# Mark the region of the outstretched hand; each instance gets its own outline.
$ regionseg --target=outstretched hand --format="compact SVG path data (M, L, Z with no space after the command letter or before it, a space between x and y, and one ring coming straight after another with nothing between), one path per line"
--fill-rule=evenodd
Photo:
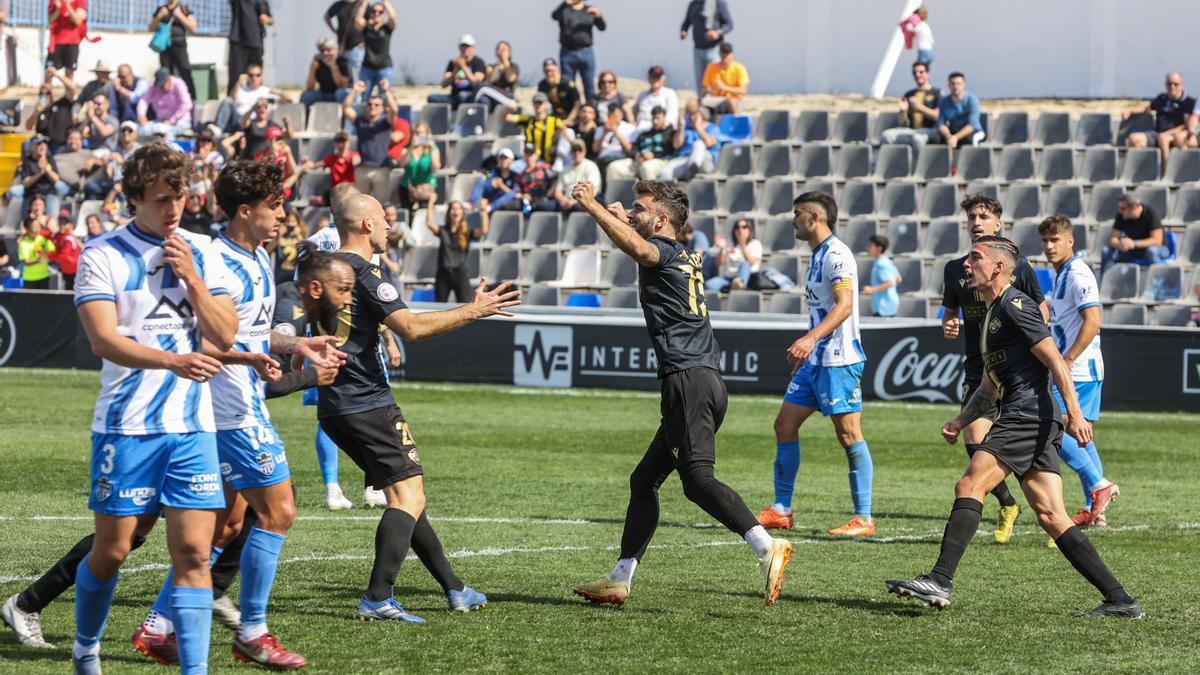
M487 278L481 276L479 285L476 290L475 295L469 306L473 309L477 319L493 316L511 317L515 315L505 310L523 303L520 299L521 291L513 287L513 282L507 281L501 283L491 290L487 290Z
M337 368L345 362L346 354L336 349L338 337L332 336L315 336L302 339L297 342L296 352L316 366L324 368Z

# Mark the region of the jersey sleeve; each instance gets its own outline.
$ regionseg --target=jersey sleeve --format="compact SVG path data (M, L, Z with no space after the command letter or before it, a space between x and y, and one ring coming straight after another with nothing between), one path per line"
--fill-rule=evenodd
M83 249L77 270L74 288L74 303L77 307L89 302L104 300L116 303L116 291L115 280L109 257L105 255L104 249L97 246L90 246Z
M362 292L361 296L355 298L356 302L367 309L375 320L380 323L393 312L407 308L406 304L401 300L399 292L395 286L388 281L382 278L382 272L379 267L369 266L359 275L359 281Z
M1028 262L1028 261L1022 258L1016 269L1016 279L1014 285L1016 288L1039 304L1044 301L1044 293L1033 269Z
M953 311L959 309L959 302L954 290L955 285L958 280L952 271L955 261L950 261L945 264L943 271L943 293L942 306Z
M228 294L235 283L232 272L222 261L221 255L214 242L203 245L197 244L193 246L194 263L201 274L205 284L212 295Z
M1098 285L1091 275L1078 274L1080 275L1072 275L1070 288L1072 299L1078 312L1091 307L1096 307L1101 305L1098 289Z
M841 251L831 251L828 259L825 264L825 275L831 289L835 291L843 289L853 290L855 285L855 279L857 272L857 264L851 256Z
M1030 347L1044 339L1050 337L1049 328L1044 319L1037 304L1029 301L1030 299L1017 296L1005 300L1005 315L1022 342L1026 347Z
M663 239L653 237L647 240L649 244L657 249L659 253L659 258L658 262L653 269L661 269L670 261L678 255L677 249Z

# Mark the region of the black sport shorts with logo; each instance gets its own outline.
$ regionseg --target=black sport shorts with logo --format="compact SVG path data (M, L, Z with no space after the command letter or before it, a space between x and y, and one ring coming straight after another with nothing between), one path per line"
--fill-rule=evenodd
M668 374L661 380L661 424L651 445L651 451L669 453L673 467L681 472L694 463L715 464L715 435L722 423L727 410L728 398L724 381L716 370L704 367L698 367Z
M333 441L364 471L371 486L376 489L382 489L389 485L424 474L417 448L401 409L394 404L354 414L324 416L319 418L321 426Z
M1017 417L1001 417L994 424L978 448L993 455L1021 480L1031 469L1060 474L1059 453L1063 430L1062 421Z

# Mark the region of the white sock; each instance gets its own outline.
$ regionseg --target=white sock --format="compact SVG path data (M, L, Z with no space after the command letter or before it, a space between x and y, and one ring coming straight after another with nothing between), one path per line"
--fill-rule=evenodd
M79 658L93 654L98 654L100 650L100 646L99 642L92 646L88 647L83 645L79 642L75 640L73 647L73 658Z
M246 642L256 639L260 637L268 632L267 624L263 622L255 624L247 624L243 623L239 625L237 632L239 641Z
M757 525L744 534L744 538L759 559L764 558L770 554L772 547L773 539L761 525Z
M161 635L168 635L174 632L173 621L152 610L147 616L142 625L150 632Z
M787 515L793 512L791 508L781 504L776 503L771 506L772 510L781 515Z
M638 562L635 558L623 558L618 560L610 575L609 579L614 582L629 584L637 566Z

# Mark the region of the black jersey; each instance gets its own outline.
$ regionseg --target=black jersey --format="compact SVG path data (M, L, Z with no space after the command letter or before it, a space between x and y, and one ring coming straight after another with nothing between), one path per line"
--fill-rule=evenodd
M301 304L298 286L295 281L287 281L277 285L276 303L272 323L273 327L285 324L290 324L305 316L305 310ZM287 329L281 332L287 333Z
M698 367L707 367L719 371L719 349L712 331L705 302L701 255L689 249L677 240L652 235L647 241L659 250L659 263L653 267L639 266L639 281L640 299L652 345L657 357L657 374L660 379L672 373Z
M1045 420L1057 420L1061 417L1057 404L1051 393L1049 369L1030 351L1033 345L1050 336L1049 328L1036 303L1028 296L1010 285L987 307L984 318L985 325L979 345L987 375L1000 393L1000 417Z
M987 306L981 298L969 285L969 277L965 272L963 264L967 255L947 262L944 269L944 292L942 304L947 310L963 310L963 334L965 338L966 360L964 367L964 381L972 383L982 381L983 369L979 348L983 318L987 311ZM1012 286L1033 300L1035 309L1045 298L1033 270L1025 258L1020 258L1015 269Z
M380 326L387 316L406 307L395 286L386 281L382 269L355 253L340 250L334 254L352 267L356 277L351 304L341 310L337 317L336 326L322 326L319 320L309 322L314 335L334 335L338 337L337 348L346 353L347 358L332 385L319 388L318 417L354 414L394 404L384 367L379 356Z

